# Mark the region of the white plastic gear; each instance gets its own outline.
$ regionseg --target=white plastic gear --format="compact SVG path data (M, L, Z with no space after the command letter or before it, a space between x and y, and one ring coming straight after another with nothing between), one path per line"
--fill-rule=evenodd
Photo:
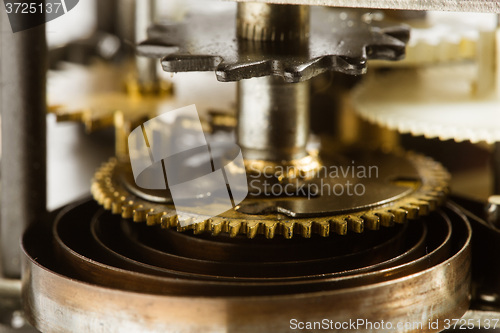
M482 141L492 143L500 141L500 97L493 91L484 97L476 96L475 89L477 74L477 68L472 65L455 65L413 69L397 69L383 73L377 73L369 78L353 92L353 102L355 110L364 118L376 124L396 130L402 133L410 133L417 136L422 135L429 138L438 138L442 140L469 141L476 143Z
M413 20L406 21L403 23L410 25L411 29L410 39L407 44L405 59L397 62L391 63L384 61L371 61L372 64L381 64L392 67L411 66L417 66L458 61L476 59L478 55L477 50L481 31L491 31L495 29L496 19L495 14L471 13L428 12L425 19Z

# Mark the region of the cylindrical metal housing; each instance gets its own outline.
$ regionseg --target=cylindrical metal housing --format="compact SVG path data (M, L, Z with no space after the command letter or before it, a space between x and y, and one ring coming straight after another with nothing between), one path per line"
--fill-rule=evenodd
M309 82L291 83L286 83L280 78L270 76L266 77L249 79L238 82L238 117L237 134L238 144L242 147L245 159L277 161L297 159L306 156L306 146L309 134Z
M307 39L309 35L309 15L310 13L309 6L285 5L280 5L250 2L246 3L238 3L237 24L237 29L238 37L258 41L294 41Z
M135 42L139 43L147 39L147 29L154 23L155 7L155 0L136 0L135 5ZM136 65L139 83L145 85L155 84L157 81L157 76L156 69L157 71L158 60L136 55Z
M1 174L2 188L1 195L0 252L3 277L19 278L21 273L20 254L20 238L27 225L40 221L45 217L46 205L46 86L47 52L45 30L45 25L14 33L12 32L6 12L2 10L1 17L1 84L1 129L2 141ZM33 20L32 15L19 15L19 19Z

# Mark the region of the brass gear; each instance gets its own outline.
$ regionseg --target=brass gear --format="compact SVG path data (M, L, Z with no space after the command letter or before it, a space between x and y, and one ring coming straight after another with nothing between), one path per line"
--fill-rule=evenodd
M251 215L243 214L234 209L214 217L203 216L203 221L182 227L173 205L153 202L146 200L131 192L122 181L120 174L123 165L114 158L107 162L96 172L91 189L94 199L106 209L127 219L132 219L136 222L145 222L149 225L155 225L159 224L164 228L175 228L181 232L192 230L196 235L207 231L214 235L226 233L234 237L240 234L245 234L248 238L252 238L261 233L267 238L272 238L278 233L289 239L295 234L309 239L313 233L326 237L332 234L345 235L349 230L356 233L362 233L364 229L377 230L380 226L387 227L423 216L434 210L443 203L448 192L448 184L449 174L440 164L429 158L415 153L405 153L404 157L414 166L420 176L419 185L415 187L407 194L390 201L383 201L378 204L367 209L352 210L326 216L321 216L294 218L281 214ZM193 213L193 219L199 221L200 215ZM187 214L183 211L183 217Z

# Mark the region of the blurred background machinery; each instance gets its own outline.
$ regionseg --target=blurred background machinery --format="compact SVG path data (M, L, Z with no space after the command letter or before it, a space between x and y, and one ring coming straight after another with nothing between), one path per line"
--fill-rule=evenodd
M289 332L292 318L298 322L345 321L360 319L373 323L404 324L400 332L457 331L464 322L468 330L500 331L500 267L496 259L500 253L500 114L500 87L498 3L490 1L407 1L293 0L252 2L123 0L85 1L63 16L43 26L13 34L2 12L2 159L0 319L3 331L82 332ZM137 127L162 113L196 103L213 154L225 162L224 147L229 141L240 145L245 163L237 170L253 182L246 199L225 213L212 217L201 209L187 210L173 205L171 190L145 190L135 184L130 164L128 135ZM171 140L189 141L192 123L184 120L169 136ZM208 161L194 155L182 169L190 175ZM292 189L292 194L268 192L269 187ZM188 213L196 222L185 227L181 216ZM347 194L348 185L364 190L356 196ZM371 177L361 172L372 167L377 173ZM337 177L330 170L352 170ZM374 331L368 325L353 331ZM344 190L325 193L324 188Z

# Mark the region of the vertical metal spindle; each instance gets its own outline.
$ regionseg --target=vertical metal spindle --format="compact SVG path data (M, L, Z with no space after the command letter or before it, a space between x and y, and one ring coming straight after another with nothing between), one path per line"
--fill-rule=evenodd
M0 57L1 67L1 134L2 140L1 173L0 254L3 277L19 278L21 273L20 256L20 238L26 226L45 218L46 206L46 85L47 53L45 25L13 33L5 10L1 10L1 53ZM30 14L18 19L33 19Z

